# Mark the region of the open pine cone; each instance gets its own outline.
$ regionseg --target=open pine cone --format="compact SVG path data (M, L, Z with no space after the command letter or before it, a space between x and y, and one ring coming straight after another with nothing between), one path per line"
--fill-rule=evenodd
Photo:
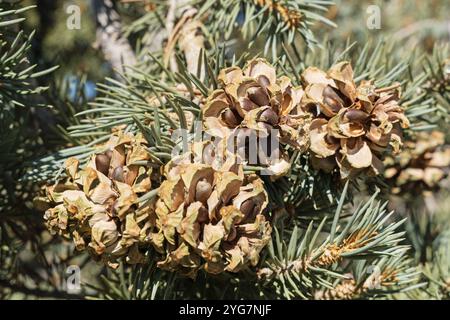
M221 88L212 93L203 109L203 113L207 129L217 129L217 127L223 127L231 129L240 128L247 128L255 130L262 136L268 136L272 129L278 129L280 143L290 145L299 150L303 151L307 149L308 143L308 127L309 115L301 109L300 102L304 93L301 87L293 87L288 77L277 77L275 68L260 58L249 62L243 71L240 67L232 67L221 70L219 77Z
M150 158L145 145L145 141L141 135L135 136L119 132L113 135L107 143L101 148L102 152L94 155L84 169L79 170L79 161L73 157L66 161L66 172L68 177L65 182L47 188L47 202L54 206L45 212L46 224L51 233L63 235L67 238L72 238L78 250L86 249L96 260L100 260L112 267L118 266L117 259L124 257L127 263L133 264L145 262L144 255L142 250L150 246L147 237L151 227L150 220L152 206L139 207L137 203L138 198L153 189L152 173L153 178L157 179L150 164Z
M444 134L442 132L434 131L430 133L426 132L416 133L411 140L406 141L404 149L397 157L387 157L385 161L386 169L385 176L389 183L393 186L392 191L397 194L402 193L411 193L418 194L438 188L440 182L448 176L450 171L450 147L445 144Z
M165 170L166 180L161 184L156 205L155 228L151 236L153 246L166 258L158 263L159 267L167 270L176 271L194 278L199 269L203 269L209 273L218 274L226 271L237 272L247 266L253 266L257 264L260 252L270 240L271 227L264 215L268 200L262 181L255 175L244 177L241 165L229 163L223 165L220 171L207 164L192 163L186 157L184 160L167 164Z
M312 153L312 163L315 168L330 172L338 165L342 179L354 176L363 171L373 175L381 174L383 170L382 156L390 145L394 152L399 152L402 142L402 128L407 128L409 124L403 110L399 105L399 89L395 86L378 89L369 81L362 81L357 87L354 81L353 71L349 62L342 62L335 65L327 72L311 67L305 70L302 75L302 79L306 85L303 103L306 110L312 111L315 115L310 128L310 149Z

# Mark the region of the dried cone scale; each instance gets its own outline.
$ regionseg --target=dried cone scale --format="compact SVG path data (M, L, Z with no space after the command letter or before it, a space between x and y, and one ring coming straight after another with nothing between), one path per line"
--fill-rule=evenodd
M136 199L152 190L153 186L154 169L149 165L150 161L144 140L141 135L134 136L129 134L119 132L112 135L110 139L102 148L104 152L93 155L86 167L80 170L78 160L72 157L66 161L66 172L68 177L65 182L47 188L47 201L54 206L47 210L44 216L48 229L54 234L58 234L73 239L78 250L87 250L95 260L100 260L112 267L117 267L119 258L124 258L126 262L132 264L145 262L144 255L145 249L151 246L148 240L151 225L150 221L152 206L139 206Z
M299 106L304 93L301 87L294 87L288 77L277 77L275 68L262 59L256 59L249 62L243 71L240 67L232 67L221 70L219 77L221 88L213 92L202 109L207 129L212 129L223 126L230 129L245 128L256 130L262 135L268 135L272 129L278 129L280 142L286 144L303 151L307 148L308 138L307 123L310 117Z
M165 179L159 190L155 213L155 228L151 236L152 242L156 249L164 257L157 265L164 269L178 272L193 277L201 268L209 273L218 274L226 271L237 272L246 267L257 265L260 252L270 240L271 227L264 214L268 199L262 181L254 175L244 177L241 165L231 163L225 164L219 171L208 164L198 164L187 161L169 162L165 169Z
M305 70L301 76L305 84L305 96L303 100L304 108L315 113L310 129L310 149L312 153L312 164L317 168L329 172L339 166L341 178L345 179L356 175L363 171L373 175L383 173L382 155L390 146L396 154L402 145L402 129L409 127L409 122L404 114L404 110L399 106L399 89L395 86L387 88L378 89L369 81L363 81L356 87L351 65L347 62L342 62L335 65L327 72L311 67Z
M420 132L413 135L412 139L405 142L404 150L396 157L387 157L384 162L386 167L385 177L392 186L392 190L394 194L407 193L419 194L422 192L430 191L439 187L439 183L449 176L450 168L450 146L445 145L445 138L442 132L435 131L431 132Z

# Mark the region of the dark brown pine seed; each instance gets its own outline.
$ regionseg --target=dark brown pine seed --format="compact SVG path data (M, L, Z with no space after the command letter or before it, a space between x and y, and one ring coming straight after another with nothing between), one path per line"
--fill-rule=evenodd
M106 151L105 154L110 160L112 157L113 151L110 149Z
M105 154L99 154L95 156L95 161L96 169L105 175L109 174L108 173L110 162L111 158L109 157Z
M119 182L124 182L124 176L123 167L121 166L115 168L112 174L112 179Z
M197 218L197 222L202 223L204 223L208 221L209 219L208 211L205 206L201 206L203 207L200 207Z
M262 75L260 75L257 80L260 85L265 88L268 86L269 86L270 82L268 78L266 76Z
M330 107L333 111L337 113L344 105L344 102L334 90L334 89L329 86L328 86L324 89L323 93L324 99L324 103Z
M237 233L236 228L233 226L232 226L228 235L227 240L229 242L231 242L236 239Z
M327 134L324 138L324 139L328 144L333 145L338 143L339 142L338 139L335 138Z
M253 199L247 199L249 200L245 200L241 205L240 210L244 215L244 219L251 214L252 214L255 206Z
M352 121L356 121L361 122L365 120L369 117L369 114L361 110L355 109L348 109L345 114L345 116L348 120Z
M252 110L258 107L258 106L249 99L247 98L245 98L241 100L241 106L243 110L247 111L247 112Z
M265 90L260 87L252 87L247 90L248 97L251 101L260 106L264 106L269 105L270 100L265 91Z
M225 123L229 126L233 128L238 126L240 124L238 119L234 113L231 109L226 109L222 114L222 118Z
M271 109L269 108L262 112L259 118L259 120L270 124L273 125L274 125L278 124L279 120L279 118L277 114Z

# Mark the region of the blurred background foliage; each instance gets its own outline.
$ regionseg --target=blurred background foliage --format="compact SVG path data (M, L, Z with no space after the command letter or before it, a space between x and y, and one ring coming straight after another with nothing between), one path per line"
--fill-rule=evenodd
M91 107L87 103L99 95L97 83L108 83L104 78L116 76L96 43L96 26L91 0L38 0L8 1L0 0L0 6L5 9L17 2L24 7L36 5L35 9L23 12L24 20L9 29L13 34L22 28L26 36L35 31L27 57L30 65L38 65L39 72L59 65L57 70L34 78L30 83L32 89L25 108L19 108L3 101L1 119L12 126L0 126L2 154L0 189L0 299L47 298L53 299L68 298L148 299L181 297L180 292L185 291L183 297L217 297L238 295L238 292L214 292L214 287L208 292L210 276L198 279L203 285L193 287L190 279L178 279L160 272L152 265L136 271L122 269L118 272L112 272L90 261L84 253L75 253L73 244L50 236L42 225L42 213L33 208L32 199L40 186L20 178L31 169L31 162L40 156L65 148L79 146L92 140L88 138L75 138L68 133L68 127L81 124L76 114ZM450 56L448 45L450 38L450 2L446 0L390 0L337 0L323 16L337 24L335 28L319 22L311 27L320 43L301 63L309 64L333 52L334 47L341 51L355 41L360 47L367 43L373 50L382 40L387 53L383 61L392 65L406 61L410 62L407 73L412 83L418 74L433 74L434 82L427 78L408 99L415 99L421 91L427 93L421 102L424 108L436 108L438 120L433 121L446 135L446 144L450 140L448 115L450 108L449 90ZM401 197L386 197L391 200L390 207L402 216L407 217L405 242L414 248L408 253L422 271L421 277L426 286L406 293L396 294L394 298L441 299L450 297L450 198L447 185L427 197L417 197L406 203ZM165 1L142 1L115 2L130 44L137 53L156 38L142 38L153 21L145 15L155 10L153 4L165 6ZM86 292L68 292L65 283L66 267L73 264L80 265L88 279L82 279L90 285ZM68 5L78 5L81 10L81 30L69 30L66 26ZM372 4L381 8L381 29L370 30L366 25ZM263 51L264 40L259 39L250 51L254 53ZM247 51L238 38L231 45L238 51ZM349 58L357 60L362 50L349 50ZM5 117L12 117L15 121L7 121ZM41 87L47 88L43 94ZM203 288L205 292L196 292Z

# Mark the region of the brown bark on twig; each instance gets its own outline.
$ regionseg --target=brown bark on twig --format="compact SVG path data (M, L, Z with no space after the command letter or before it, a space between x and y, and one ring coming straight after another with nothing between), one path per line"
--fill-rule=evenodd
M204 68L202 65L199 69L198 62L201 51L204 47L204 37L201 31L202 25L200 21L193 19L198 10L186 4L185 0L178 1L176 0L171 0L166 22L166 28L169 38L166 46L164 50L164 61L165 65L170 67L171 70L175 72L178 70L174 56L174 51L177 44L183 52L187 63L187 68L190 73L195 74L200 71L199 76L200 80L204 78ZM180 17L175 25L176 16L180 16Z
M96 44L102 51L106 59L111 65L115 71L123 72L126 65L133 66L136 62L136 57L127 39L122 34L122 26L119 15L114 8L112 0L92 0L96 18L97 26L97 39Z

